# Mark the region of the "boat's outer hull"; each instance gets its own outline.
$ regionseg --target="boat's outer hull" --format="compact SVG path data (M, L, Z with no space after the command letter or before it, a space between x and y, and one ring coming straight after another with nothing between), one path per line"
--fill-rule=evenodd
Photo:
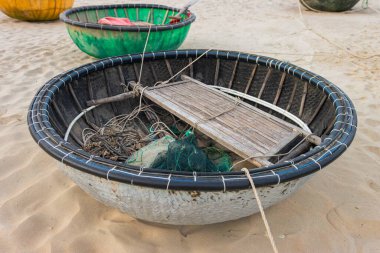
M143 52L148 33L149 32L121 31L103 30L79 27L68 24L66 24L67 29L70 36L73 41L78 47L82 51L96 58L102 58L127 54L139 53ZM146 49L147 52L153 51L170 50L179 48L186 38L190 28L191 24L172 30L158 31L151 31L149 37Z
M207 79L206 83L213 83L216 76L224 88L229 83L236 90L244 90L244 84L258 88L266 83L271 73L277 76L269 85L271 97L265 97L264 101L276 101L275 94L283 95L287 94L288 98L278 103L283 107L296 105L292 111L298 113L304 109L302 119L307 122L315 134L324 137L321 144L290 160L259 168L250 168L250 175L259 190L265 207L270 206L290 195L312 174L323 169L345 152L354 139L357 126L357 116L353 103L346 94L333 84L320 76L291 64L270 58L237 52L213 50L197 50L166 51L109 58L68 71L53 78L42 87L34 98L28 112L28 124L30 132L39 146L58 161L72 167L67 167L63 170L80 186L96 198L135 217L156 222L174 224L202 224L220 222L247 216L257 211L257 206L250 189L250 184L244 173L240 171L217 173L193 173L181 171L161 170L132 166L100 157L83 151L81 141L83 129L94 124L100 125L111 117L123 114L118 108L131 109L138 104L137 100L130 104L110 104L108 108L95 108L92 116L78 124L67 142L63 138L69 124L86 106L88 100L120 94L124 90L120 84L138 80L138 65L144 58L152 69L149 77L141 82L153 84L156 80L165 80L186 66L191 60L194 64L187 72L199 80ZM283 84L288 88L286 92L278 92L283 76L287 81ZM253 78L256 68L262 71L257 81ZM201 55L205 58L198 61L193 60ZM154 67L158 75L155 81ZM237 83L231 84L232 79ZM214 69L216 74L209 70Z
M300 0L301 4L305 6L305 7L309 9L313 9L321 11L338 12L346 11L349 10L356 5L359 1L360 0Z
M38 1L22 0L17 1L15 0L0 0L0 10L10 17L17 19L28 21L43 21L54 20L58 19L60 13L72 7L74 0L64 0L60 1L56 0L36 0Z
M251 215L259 211L258 207L251 189L232 191L189 191L167 190L133 185L105 179L81 171L66 165L59 163L59 167L63 170L66 175L70 178L82 189L94 198L108 206L117 208L135 218L147 221L166 224L179 225L201 225L234 220ZM288 197L300 187L309 177L309 176L276 185L257 188L264 208L271 206Z

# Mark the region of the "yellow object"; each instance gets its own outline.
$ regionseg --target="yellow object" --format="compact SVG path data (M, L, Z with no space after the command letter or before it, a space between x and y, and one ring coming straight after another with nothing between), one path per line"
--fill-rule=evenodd
M42 21L53 20L58 19L60 13L67 9L71 8L73 4L74 0L0 0L0 10L8 16L14 18L22 20L31 21Z

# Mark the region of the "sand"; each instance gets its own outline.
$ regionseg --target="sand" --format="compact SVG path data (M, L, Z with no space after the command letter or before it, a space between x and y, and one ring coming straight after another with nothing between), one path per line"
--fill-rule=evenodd
M316 72L340 86L353 100L359 116L359 129L354 143L345 154L324 170L315 174L299 191L286 200L266 210L266 214L280 252L380 252L380 135L379 131L380 117L380 57L363 59L350 55L347 51L362 56L368 56L380 53L380 14L372 9L362 10L359 4L349 13L323 13L303 12L305 25L300 21L297 1L283 1L279 0L257 1L203 0L193 8L198 16L182 48L213 48L237 50L280 58ZM55 160L43 152L30 137L26 123L27 108L37 89L56 74L95 60L76 48L67 34L64 26L61 22L31 23L18 21L0 14L0 211L0 252L220 252L272 252L260 214L234 221L206 226L163 226L144 223L99 203L86 194L58 170ZM99 0L87 1L77 0L75 5L102 4L108 2ZM341 49L315 34L313 30L347 50ZM380 11L380 1L370 1L370 6ZM157 2L165 4L178 4L168 0Z

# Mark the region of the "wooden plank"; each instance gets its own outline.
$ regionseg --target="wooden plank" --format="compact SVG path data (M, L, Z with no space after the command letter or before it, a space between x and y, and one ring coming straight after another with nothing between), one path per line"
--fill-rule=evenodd
M247 103L241 104L249 108L260 115L260 117L253 120L252 124L257 123L264 124L266 123L260 120L267 118L272 120L272 123L277 124L278 129L285 127L305 136L311 135L309 133L302 129L292 124L282 120ZM193 79L185 75L180 76L183 80L187 80L198 84L202 86L207 87L205 84L195 79ZM318 136L313 135L308 137L308 141L314 144L319 145L321 140ZM223 95L224 99L229 99L235 101L231 96L227 95L223 92L215 89L210 89L211 92L217 93ZM239 122L251 119L254 117L245 117L245 115L240 115ZM197 91L193 91L194 94L197 94L195 99L198 100L202 98L202 93L198 93ZM178 88L178 90L175 90L176 94L182 93L182 88ZM272 131L277 129L271 129L270 132L272 135L276 133ZM192 94L185 93L185 98ZM209 101L210 97L206 95L206 100ZM210 105L206 105L208 110L213 108L208 106ZM266 131L266 128L262 128L261 131Z
M113 102L117 102L122 101L126 99L136 97L136 93L132 91L128 92L127 92L116 95L111 97L107 97L98 99L88 100L86 103L88 107L92 106L104 104Z
M188 59L190 65L189 69L190 67L190 77L194 78L192 77L194 77L193 62L192 57L189 57L189 61Z
M214 85L216 86L218 83L219 72L220 66L220 60L218 57L216 64L216 66L214 78Z
M203 133L207 134L211 138L235 153L245 158L255 155L262 155L262 153L258 152L255 153L256 149L249 148L248 151L246 146L242 145L240 141L232 137L230 132L222 128L214 122L206 124L196 124L200 119L177 105L168 100L163 103L163 96L158 96L153 92L144 92L145 96L155 103L158 104L171 113L175 115L183 120ZM257 158L250 161L255 165L260 167L271 164L265 160ZM220 131L214 131L218 129Z
M281 77L281 78L277 92L275 98L273 102L274 105L277 105L278 100L282 91L283 85L285 80L286 74L285 72L284 72Z
M304 108L305 103L308 90L308 83L306 82L304 82L304 86L303 95L302 95L300 107L299 112L299 117L301 118L303 114Z
M241 101L236 104L236 99L220 91L209 88L205 85L201 85L192 81L187 80L149 88L144 90L144 96L208 136L233 152L244 158L248 158L254 156L260 156L271 155L280 150L299 135L300 132L294 131L295 126L260 110L253 106ZM272 164L267 160L271 157L259 157L248 160L257 166L263 166Z
M175 93L178 97L179 100L184 102L180 103L185 106L194 109L201 110L204 108L208 108L209 115L214 115L221 112L219 108L226 104L226 100L223 100L219 103L213 100L207 95L200 93L196 91L192 90L191 94L185 93L183 95L183 90L179 87L178 89L174 89L170 91L166 99L171 99L169 95ZM254 125L258 124L262 125L262 126L266 124L265 118L264 118L259 114L255 111L256 107L250 116L251 117L246 117L244 107L237 107L234 111L229 113L230 118L234 117L235 121L239 121L238 125L241 123L248 125ZM281 137L278 133L264 127L260 133L265 135L266 132L268 140L273 136L277 138ZM237 100L229 99L231 104ZM189 99L189 96L196 96L196 98ZM197 105L202 105L201 109L197 108ZM224 114L219 117L219 118L223 119ZM161 95L166 95L164 91ZM210 107L210 103L212 103L213 107ZM224 119L224 120L228 122L228 118ZM194 99L198 102L193 103ZM200 117L205 115L196 115ZM197 113L194 111L195 115Z
M257 66L259 65L255 64L253 68L248 81L244 92L246 94L248 94L249 89L250 90L252 83L254 77L257 69Z
M281 77L281 79L277 90L276 95L273 102L273 105L277 105L280 95L282 91L283 85L286 77L286 73L284 72ZM272 109L271 111L270 109L268 113L272 114Z
M218 117L213 120L218 123L218 127L220 127L233 130L229 133L232 137L235 136L237 131L239 132L238 140L242 136L246 141L252 141L258 144L257 145L256 148L261 151L262 154L266 153L268 150L268 148L262 145L265 143L268 143L268 141L272 143L272 145L277 142L274 140L262 139L266 137L261 134L263 133L257 132L254 128L248 129L253 131L244 131L241 124L235 120L235 124L231 123L234 121L226 119L227 115L226 114ZM189 113L194 114L197 118L205 117L209 117L213 114L204 115L200 115L201 110L192 104L188 105L187 104L183 105L176 103L172 101L175 105L180 107ZM194 125L196 126L200 125L201 121L197 121ZM228 117L235 119L230 115L234 112L229 112ZM164 95L163 97L166 99L170 99L171 98ZM212 124L211 120L209 123Z
M283 148L287 147L289 143L293 141L299 134L295 132L294 133L293 135L290 135L282 139L277 146L273 147L268 153L270 155L274 155L279 153ZM270 158L269 156L268 159Z
M180 82L166 83L162 83L156 86L151 87L147 87L146 90L153 90L165 88L165 87L178 85L182 83L184 83L184 81L178 81Z
M305 131L292 124L278 118L274 116L259 109L258 108L247 103L244 103L244 106L246 106L253 110L253 111L257 111L258 114L262 114L264 117L269 118L276 122L280 126L284 125L289 127L300 132L304 133ZM186 80L191 81L200 85L205 85L205 84L195 79L189 77L185 75L183 75L180 77L184 80ZM231 98L232 97L227 95L221 91L215 89L210 91L217 92Z
M266 75L261 88L259 92L258 97L260 99L263 93L269 78L272 72L272 68L269 68Z
M239 60L238 59L235 63L232 74L231 75L230 82L229 80L228 88L230 88L231 90L232 87L236 72L236 71L238 64Z
M170 75L171 78L173 75L174 75L172 69L170 65L170 63L166 58L165 61L168 71Z

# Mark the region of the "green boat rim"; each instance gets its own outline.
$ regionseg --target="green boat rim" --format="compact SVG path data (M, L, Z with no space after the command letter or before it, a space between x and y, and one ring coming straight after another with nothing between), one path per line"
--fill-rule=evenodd
M95 23L75 21L75 20L69 18L69 15L83 11L94 10L99 10L115 8L147 8L164 9L178 12L181 10L178 8L163 5L151 4L117 4L115 5L106 5L86 6L74 8L68 10L60 14L60 20L67 24L71 25L85 28L105 30L118 31L122 32L122 31L145 32L149 31L149 29L152 31L160 31L171 30L185 26L190 24L195 21L196 17L194 13L187 11L186 14L190 12L190 16L184 20L174 24L152 25L151 28L148 26L130 26L108 25Z

